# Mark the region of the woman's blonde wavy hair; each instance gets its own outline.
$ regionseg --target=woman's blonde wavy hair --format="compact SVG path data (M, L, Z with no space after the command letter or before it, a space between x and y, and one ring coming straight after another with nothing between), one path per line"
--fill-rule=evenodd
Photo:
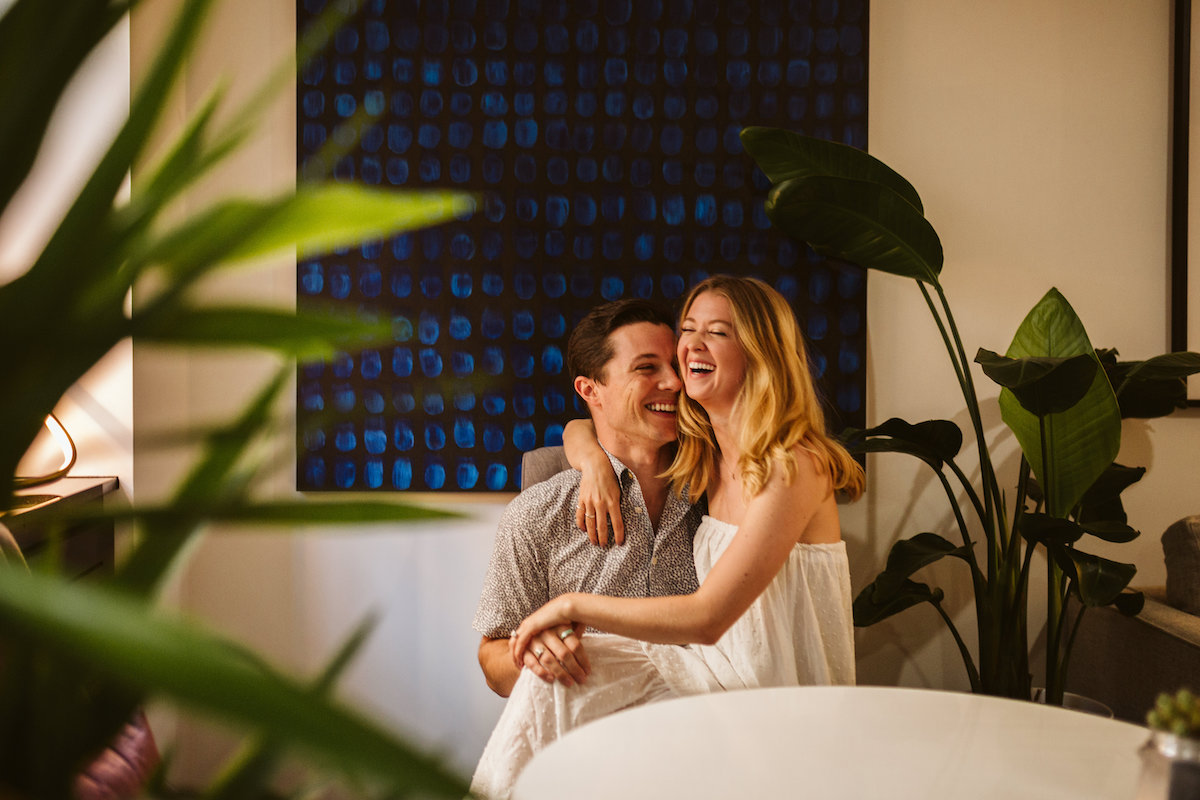
M789 482L795 478L797 466L793 448L797 445L812 454L820 470L830 476L833 489L844 493L851 500L859 498L864 487L863 469L840 444L827 435L823 413L809 368L803 337L791 307L779 293L763 281L747 277L715 275L694 286L686 298L679 320L685 319L695 299L704 292L714 292L728 300L736 339L746 355L745 377L735 402L735 412L743 421L739 442L742 453L737 466L748 498L762 491L776 465L782 466ZM692 498L701 495L715 478L719 453L712 425L703 407L683 394L678 409L679 441L676 458L665 474L677 490L686 485Z

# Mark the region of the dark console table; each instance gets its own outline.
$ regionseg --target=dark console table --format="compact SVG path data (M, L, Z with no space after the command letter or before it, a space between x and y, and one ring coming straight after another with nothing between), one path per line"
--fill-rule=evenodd
M11 531L27 560L33 562L42 557L50 546L55 514L61 512L76 512L85 510L90 506L99 508L105 496L116 491L119 486L117 477L66 477L52 483L21 490L16 493L16 507L0 516L0 522ZM64 567L72 577L79 577L89 574L112 572L114 557L114 525L111 519L70 524L62 534L62 550Z

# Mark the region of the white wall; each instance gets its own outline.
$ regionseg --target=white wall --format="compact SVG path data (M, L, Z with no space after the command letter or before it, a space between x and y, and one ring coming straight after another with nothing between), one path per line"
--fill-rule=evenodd
M1145 357L1167 349L1166 163L1169 3L1165 0L1000 0L978 5L950 0L873 0L871 12L871 148L917 186L946 249L945 283L967 346L1004 350L1024 314L1052 284L1072 301L1098 345L1116 345L1128 357ZM500 707L477 672L470 621L500 504L479 501L462 523L289 539L261 534L213 537L200 550L180 585L185 607L300 670L311 670L368 607L382 611L382 627L342 688L345 696L379 718L430 743L465 771L470 768ZM911 282L872 275L869 286L869 420L951 418L966 427L964 407L927 310ZM1147 533L1118 554L1139 564L1145 583L1163 582L1158 535L1170 521L1197 510L1190 458L1200 444L1200 419L1184 416L1128 426L1122 460L1151 467L1145 482L1126 493L1131 520ZM857 590L873 576L894 539L924 530L949 530L950 515L938 487L899 456L872 458L867 498L843 512ZM262 363L140 352L134 357L137 425L206 420L267 367ZM236 78L236 88L289 48L294 6L289 0L263 0L223 11L191 68L188 88L176 111L176 124L216 73ZM966 686L957 654L930 609L921 608L859 634L861 682L956 688ZM222 187L284 187L294 170L294 112L290 95L281 102L256 150L223 175ZM181 462L138 451L139 493L165 491ZM295 274L284 258L261 272L250 289L257 295L291 303ZM182 774L203 773L217 748L205 733L184 725ZM139 72L164 4L143 4L134 20L134 75ZM967 580L948 568L936 574L962 616ZM990 401L985 400L988 435L1012 449ZM279 442L280 463L291 465L291 441ZM982 394L994 398L984 377L977 375ZM283 474L273 489L285 492L289 477Z

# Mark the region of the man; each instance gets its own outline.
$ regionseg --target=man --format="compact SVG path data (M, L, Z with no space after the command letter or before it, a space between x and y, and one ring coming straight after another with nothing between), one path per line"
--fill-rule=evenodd
M570 469L523 491L504 511L473 627L483 636L479 649L479 661L490 688L507 698L521 673L509 656L508 637L527 615L558 594L575 591L624 596L653 596L692 593L698 588L690 544L702 511L671 491L658 475L670 464L676 433L675 409L681 384L674 366L675 344L672 318L661 306L644 300L622 300L603 305L590 312L573 331L568 344L568 364L576 391L587 404L600 443L608 453L622 490L621 509L625 524L625 541L622 547L596 548L576 525L580 473ZM583 640L570 628L545 632L526 655L525 667L547 682L557 680L567 687L586 680L590 668Z

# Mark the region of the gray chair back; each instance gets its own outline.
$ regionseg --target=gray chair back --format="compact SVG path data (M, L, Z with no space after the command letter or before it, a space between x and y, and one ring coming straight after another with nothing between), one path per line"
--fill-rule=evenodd
M522 460L521 488L525 489L534 484L545 480L562 471L571 468L565 455L564 448L559 446L537 448L524 453Z

